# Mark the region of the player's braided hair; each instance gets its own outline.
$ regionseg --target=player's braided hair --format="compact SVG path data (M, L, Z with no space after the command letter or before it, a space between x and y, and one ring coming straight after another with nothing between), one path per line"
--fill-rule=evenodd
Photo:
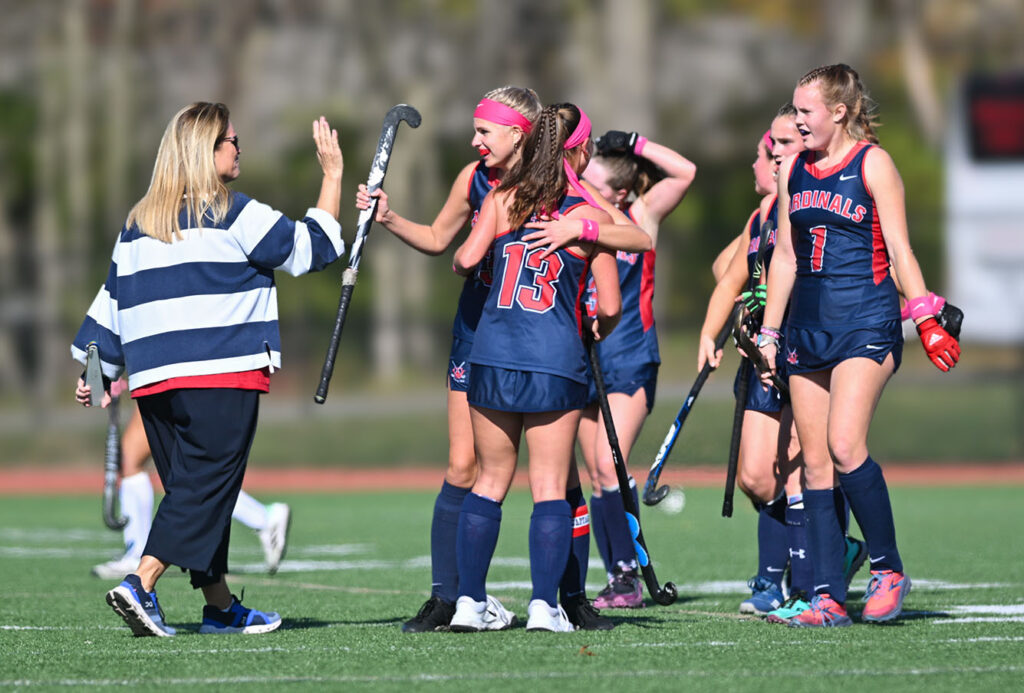
M580 121L580 112L574 104L562 103L545 107L535 122L532 131L525 139L521 158L503 179L496 192L514 191L514 198L508 211L510 228L518 228L536 211L551 212L557 210L565 194L568 183L563 166L563 157L569 153L564 150L565 142Z
M879 125L875 114L876 104L868 95L858 73L848 65L840 63L816 68L803 75L797 86L805 86L818 82L824 103L830 108L842 103L847 107L847 114L844 125L847 132L855 141L867 140L877 145L879 141L874 129Z

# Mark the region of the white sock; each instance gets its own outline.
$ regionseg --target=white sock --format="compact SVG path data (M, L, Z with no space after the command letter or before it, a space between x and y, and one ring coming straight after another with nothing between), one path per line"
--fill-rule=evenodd
M268 516L268 512L265 506L243 490L241 490L233 511L232 517L253 530L262 530L267 526Z
M131 476L123 478L120 483L119 498L121 514L129 521L123 530L123 536L126 548L126 555L136 559L141 557L148 538L152 522L154 499L154 492L148 473L140 472Z

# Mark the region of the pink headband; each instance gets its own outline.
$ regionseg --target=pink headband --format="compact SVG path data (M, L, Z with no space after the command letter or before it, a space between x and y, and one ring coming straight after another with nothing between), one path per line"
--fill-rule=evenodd
M532 122L516 110L503 104L488 98L483 98L478 104L474 112L474 117L483 119L500 125L511 126L518 126L525 133L529 133L532 128Z
M769 130L764 133L762 140L770 153L773 149L774 143Z
M565 142L564 149L568 151L580 146L591 135L591 121L582 108L577 107L580 115L580 119L574 131ZM580 182L574 170L567 160L563 158L564 169L570 185L574 189L592 206L600 209L601 207Z

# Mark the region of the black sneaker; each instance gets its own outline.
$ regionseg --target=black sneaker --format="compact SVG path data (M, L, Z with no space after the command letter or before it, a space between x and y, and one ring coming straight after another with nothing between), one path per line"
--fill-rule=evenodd
M611 619L601 616L599 611L583 593L569 598L561 604L572 624L579 630L588 630L605 631L613 629L616 624Z
M441 631L447 631L450 622L455 612L455 604L444 600L437 596L433 596L423 604L415 617L403 624L401 632L410 633Z

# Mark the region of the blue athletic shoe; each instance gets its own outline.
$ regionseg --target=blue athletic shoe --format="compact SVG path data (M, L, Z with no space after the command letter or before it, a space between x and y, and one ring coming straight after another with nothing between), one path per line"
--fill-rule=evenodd
M264 612L244 607L236 597L232 594L232 602L228 609L223 611L211 605L204 605L203 610L203 620L199 632L203 634L257 634L270 632L277 629L282 623L280 615L275 612Z
M106 600L111 607L125 622L135 636L151 636L166 637L175 635L176 630L165 624L162 610L159 605L155 592L146 592L138 575L130 574L116 587L107 593Z
M868 555L868 549L865 542L849 536L845 538L844 572L845 582L848 590L852 580L865 561Z
M764 615L780 607L784 599L781 588L768 578L759 575L750 579L747 583L752 592L751 597L741 603L738 612L746 614Z

